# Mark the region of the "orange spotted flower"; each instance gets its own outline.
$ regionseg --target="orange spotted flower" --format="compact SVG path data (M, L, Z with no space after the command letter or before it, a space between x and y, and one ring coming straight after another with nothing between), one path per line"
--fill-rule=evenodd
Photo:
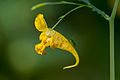
M37 53L42 55L46 54L45 47L50 47L54 50L56 48L57 48L68 51L73 54L74 58L75 56L76 61L74 65L67 66L63 68L63 69L75 67L79 64L79 57L75 49L67 39L62 35L58 32L50 28L48 28L46 23L42 14L38 14L38 15L35 20L35 26L38 31L42 32L40 35L39 40L41 40L41 43L40 43L36 45L35 44L35 49Z

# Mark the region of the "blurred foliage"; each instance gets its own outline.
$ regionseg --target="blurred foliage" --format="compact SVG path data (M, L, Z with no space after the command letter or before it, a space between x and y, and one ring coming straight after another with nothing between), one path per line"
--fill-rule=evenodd
M76 43L75 47L78 52L80 56L81 61L79 66L75 68L62 71L63 66L72 64L74 63L74 59L72 55L68 52L57 49L53 50L49 48L46 49L47 53L46 55L40 56L42 55L37 55L34 49L34 45L40 42L38 40L40 34L41 33L37 31L34 26L34 19L37 15L39 13L43 13L48 24L48 26L52 27L57 21L58 17L59 17L75 7L76 6L70 5L66 5L48 6L37 9L34 11L30 10L32 6L41 2L45 2L49 0L0 0L0 80L109 80L109 30L108 23L105 19L98 15L94 12L87 8L83 8L76 11L72 13L63 20L56 28L56 30L65 36L69 39L71 39ZM120 17L118 16L116 17L115 32L115 47L116 67L116 80L120 80L120 63L119 65L120 57L120 26L119 28ZM95 6L104 11L109 15L110 15L112 6L110 4L109 0L91 0L91 1ZM80 1L70 0L66 0L69 1L79 2ZM48 1L52 1L54 0L50 0Z

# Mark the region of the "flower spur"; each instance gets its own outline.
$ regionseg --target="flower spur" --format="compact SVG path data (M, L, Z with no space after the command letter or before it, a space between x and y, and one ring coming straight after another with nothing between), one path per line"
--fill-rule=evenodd
M62 69L65 69L75 67L79 64L79 57L76 51L69 41L62 35L56 31L50 28L48 28L46 23L42 14L38 14L38 15L35 20L35 26L38 31L42 32L40 35L39 40L41 40L41 43L40 43L36 45L35 44L35 49L37 53L42 55L46 54L45 47L50 47L54 50L56 48L57 48L68 51L73 54L74 58L75 56L76 61L74 65L67 66Z

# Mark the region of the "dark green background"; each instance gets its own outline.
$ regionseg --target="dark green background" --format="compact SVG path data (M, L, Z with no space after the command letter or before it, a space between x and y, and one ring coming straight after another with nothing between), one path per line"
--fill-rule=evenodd
M69 53L69 52L57 49L53 50L49 48L46 48L47 54L42 56L37 54L34 49L35 44L39 43L38 37L39 39L40 32L35 29L34 22L35 17L40 13L44 14L44 16L49 27L52 27L57 21L58 17L59 17L67 12L77 6L69 5L64 5L48 6L37 9L33 11L30 10L31 7L41 2L44 2L49 1L47 0L0 0L0 80L109 80L109 26L108 21L105 20L105 19L98 15L94 12L87 8L83 8L75 11L66 17L55 29L55 30L59 32L68 38L73 40L75 43L75 47L77 51L80 56L80 65L74 68L65 70L62 70L63 67L69 65L73 64L75 61L74 57ZM116 16L115 29L115 52L116 74L116 80L120 80L120 63L119 65L120 59L120 17ZM110 15L111 11L108 1L109 0L91 0L92 3L97 7L104 11L109 15ZM77 0L68 0L66 1L71 1L78 2ZM48 0L50 1L54 1L54 0ZM60 0L56 0L55 1L59 1Z

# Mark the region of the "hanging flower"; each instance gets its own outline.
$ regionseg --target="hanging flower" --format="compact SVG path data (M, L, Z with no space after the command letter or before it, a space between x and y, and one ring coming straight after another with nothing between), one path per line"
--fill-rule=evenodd
M46 54L45 47L50 47L54 50L56 48L57 48L68 51L71 53L72 53L76 60L76 63L73 65L67 66L63 68L63 69L75 67L79 64L79 57L75 49L67 39L62 35L56 31L50 28L48 28L46 23L42 14L38 14L38 15L35 20L35 26L38 31L42 32L40 35L39 40L41 40L41 43L40 43L36 45L35 44L35 49L37 53L42 55Z

